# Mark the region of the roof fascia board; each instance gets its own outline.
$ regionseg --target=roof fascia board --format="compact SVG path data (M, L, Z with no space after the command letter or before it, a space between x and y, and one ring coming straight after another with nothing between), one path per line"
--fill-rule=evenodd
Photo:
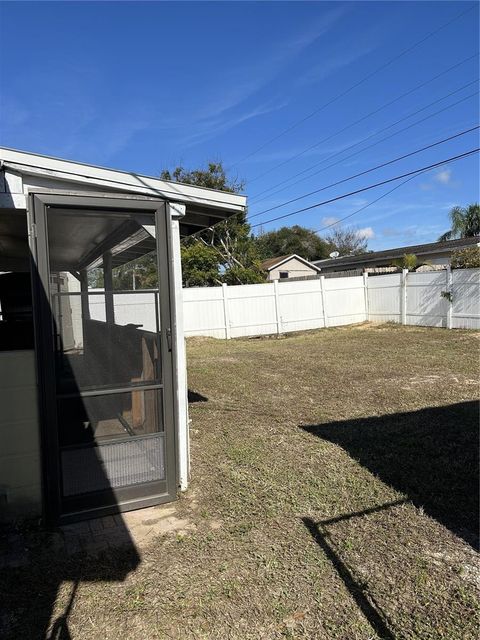
M246 196L178 183L164 181L159 179L130 173L36 155L18 151L0 148L0 159L4 165L24 174L38 174L71 182L95 184L106 186L116 189L126 190L154 195L170 200L178 200L234 210L242 210L246 205Z
M408 250L416 249L413 245L412 247L407 247L396 250L390 250L396 252L386 255L380 256L377 254L362 254L358 256L351 256L348 260L340 258L338 258L332 261L316 261L315 265L320 265L320 268L328 268L336 265L345 266L394 259L403 257ZM470 247L471 246L480 246L480 237L478 243L466 243L457 245L453 247L430 248L422 250L418 250L414 251L415 255L422 255L450 253L452 251Z
M321 271L320 270L317 266L298 255L296 254L291 254L291 255L287 257L267 268L267 272L269 272L274 269L277 268L286 262L287 262L293 258L295 258L307 266L311 267L317 271Z

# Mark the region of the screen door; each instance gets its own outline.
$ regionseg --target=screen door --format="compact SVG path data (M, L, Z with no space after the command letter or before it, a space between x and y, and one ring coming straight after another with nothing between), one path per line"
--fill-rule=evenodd
M39 276L42 284L44 356L46 360L47 428L55 434L49 433L50 453L47 471L50 486L55 485L60 516L103 513L132 508L172 499L175 492L172 377L170 331L170 305L165 211L162 203L66 197L52 199L42 195L43 202L35 198L35 211Z

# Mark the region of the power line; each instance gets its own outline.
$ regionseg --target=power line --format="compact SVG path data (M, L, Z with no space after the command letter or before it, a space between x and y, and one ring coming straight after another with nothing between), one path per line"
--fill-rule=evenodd
M471 7L457 15L409 47L398 54L351 86L350 87L322 105L303 118L295 122L278 134L274 136L258 147L252 152L230 165L230 169L248 159L273 142L311 118L315 115L352 91L378 73L383 70L438 33L442 30L474 9L476 5L474 3Z
M412 175L418 175L431 169L449 163L476 153L479 149L478 148L460 155L452 157L442 161L390 179L375 184L364 189L361 189L333 199L283 215L267 221L263 221L252 226L251 229L273 221L280 219L308 210L317 206L321 206L366 190L389 183L398 179ZM227 220L221 220L205 229L202 229L186 237L182 238L182 242L193 239L206 231L212 231L217 225L224 224L244 212L239 212L234 214Z
M480 147L458 155L451 157L441 161L382 181L327 200L276 217L251 226L253 228L282 219L340 200L369 190L415 174L467 157L476 153L480 150Z
M314 231L314 233L319 233L339 224L368 208L379 201L386 197L412 180L423 174L428 172L430 170L425 170L407 178L406 180L402 182L372 201L353 212L341 218L330 224L326 225L320 229Z
M421 148L380 164L358 173L312 191L269 208L250 216L250 220L254 218L310 196L358 177L362 176L389 165L395 163L424 151L445 143L479 129L479 125L475 126L425 146Z
M362 152L371 148L376 145L397 135L402 132L443 112L448 109L452 108L470 97L465 98L429 115L394 133L381 139L374 143L352 154L341 159L337 162L302 178L290 184L285 185L285 182L289 182L296 177L300 176L308 172L331 159L336 157L389 129L414 116L465 89L473 84L478 84L477 79L459 88L418 109L403 117L395 122L380 129L361 140L348 146L342 150L338 151L295 174L285 180L274 185L257 194L253 199L254 202L258 203L299 183L339 163L349 159ZM279 185L283 188L273 191ZM257 197L266 193L265 197Z
M478 53L468 57L436 75L410 89L351 123L322 139L310 145L304 149L260 174L249 181L250 184L290 162L297 159L309 151L332 139L338 135L344 132L399 101L400 100L424 87L469 61L478 57Z

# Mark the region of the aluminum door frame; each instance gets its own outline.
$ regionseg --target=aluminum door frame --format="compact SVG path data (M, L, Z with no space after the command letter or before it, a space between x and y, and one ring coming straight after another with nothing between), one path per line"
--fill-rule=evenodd
M177 462L177 422L174 379L175 343L171 338L175 320L173 316L175 305L171 297L174 290L170 256L172 252L167 203L163 199L124 194L93 193L40 189L29 192L27 213L31 266L39 410L42 482L43 522L49 526L141 508L175 500L177 496L178 475ZM61 507L62 497L60 492L61 480L59 429L57 421L54 337L51 330L52 316L50 305L48 242L46 226L47 219L46 210L48 206L70 207L79 209L108 208L119 211L132 212L136 210L155 214L161 333L162 365L164 373L163 386L166 492L159 495L154 495L74 513L63 514Z

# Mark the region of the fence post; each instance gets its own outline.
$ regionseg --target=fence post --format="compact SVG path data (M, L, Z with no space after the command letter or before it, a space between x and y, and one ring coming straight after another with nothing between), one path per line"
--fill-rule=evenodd
M407 322L407 281L408 269L402 269L401 282L400 292L401 298L401 324L406 326Z
M279 306L278 280L275 279L273 282L274 286L275 309L276 324L277 330L277 334L280 335L282 327L281 326L281 320Z
M230 325L228 305L227 284L222 282L223 305L224 312L225 334L225 339L229 340L231 336L230 329Z
M328 327L328 318L326 302L326 294L324 286L325 276L321 275L319 279L322 304L323 313L324 325L325 328Z
M364 289L364 293L365 311L366 321L369 321L369 309L368 288L368 272L364 272L363 275Z
M452 329L453 323L453 300L452 295L453 291L453 276L451 266L447 264L446 273L446 291L451 295L447 299L448 306L447 309L447 314L446 323L447 329Z

